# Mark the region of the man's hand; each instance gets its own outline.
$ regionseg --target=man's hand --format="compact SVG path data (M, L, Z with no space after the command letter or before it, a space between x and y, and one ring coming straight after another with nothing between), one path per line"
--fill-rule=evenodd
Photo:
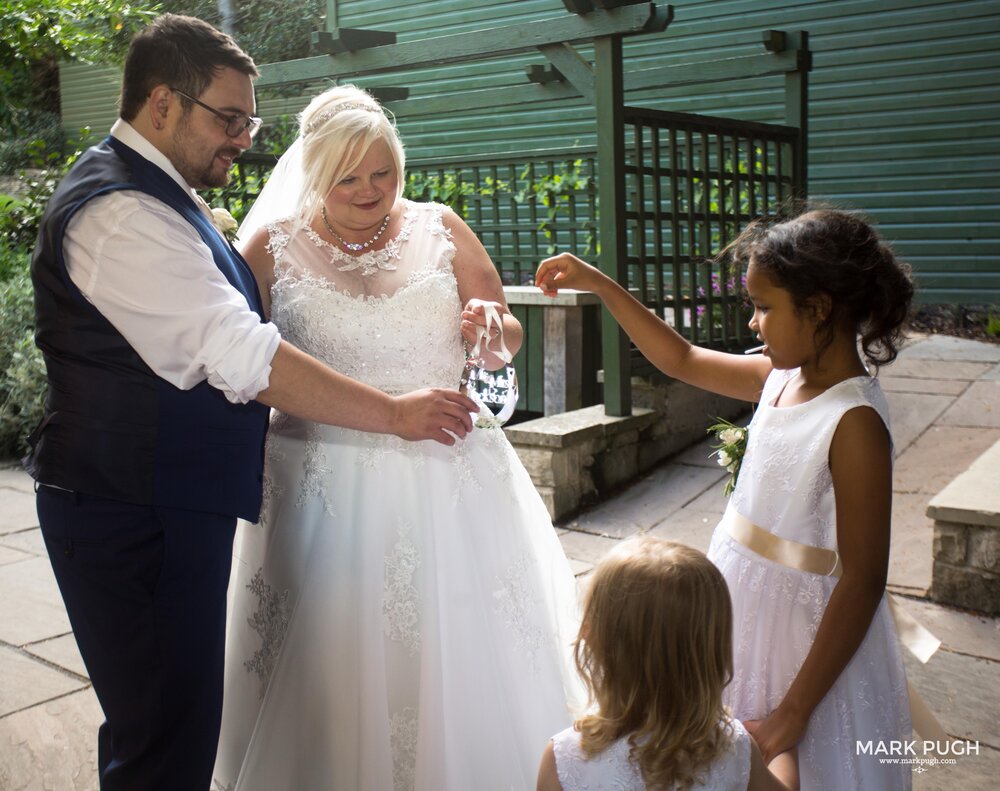
M456 391L438 388L415 391L395 397L395 413L392 423L392 433L411 441L429 439L451 446L456 442L455 437L463 438L473 429L472 414L478 413L479 408L472 400Z

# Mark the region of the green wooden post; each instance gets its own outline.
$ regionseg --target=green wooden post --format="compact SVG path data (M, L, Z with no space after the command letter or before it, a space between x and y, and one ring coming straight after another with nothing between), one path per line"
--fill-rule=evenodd
M798 128L798 155L793 164L793 194L796 199L804 199L808 196L808 74L811 69L811 55L809 48L807 31L786 32L786 48L796 53L797 70L785 72L785 121L786 125Z
M338 0L326 0L326 7L325 30L331 33L339 27L339 23Z
M623 66L621 36L613 35L594 39L594 90L597 128L598 160L599 239L600 243L599 266L603 272L627 288L627 246L625 212L626 208L624 163L625 163ZM602 309L602 337L604 380L604 400L606 414L614 416L631 415L630 356L628 338L607 310Z

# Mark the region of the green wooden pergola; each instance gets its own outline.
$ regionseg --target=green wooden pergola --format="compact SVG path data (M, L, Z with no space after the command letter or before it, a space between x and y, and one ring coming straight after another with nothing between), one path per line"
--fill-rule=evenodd
M398 118L584 99L592 106L596 125L599 267L622 284L630 285L630 268L638 262L641 282L646 283L647 257L661 267L664 255L646 256L648 244L640 231L640 250L630 255L628 230L644 223L666 222L658 204L649 208L643 185L653 178L653 193L660 194L655 181L668 171L676 204L684 204L676 174L686 172L688 237L695 237L695 222L716 220L723 240L749 216L739 205L740 158L744 156L736 139L708 136L743 134L748 141L750 198L763 187L765 211L772 185L777 201L807 194L807 121L808 73L811 66L807 32L765 31L761 54L629 71L624 70L622 42L626 36L663 33L674 18L673 6L633 0L562 0L567 13L549 19L398 43L393 32L337 27L337 0L327 0L327 29L313 34L313 57L261 66L258 89L274 89L301 83L334 82L446 64L484 60L537 51L545 60L526 69L523 84L412 100L406 87L369 88ZM783 73L785 81L785 127L718 119L714 127L695 116L626 107L625 92L667 86L724 81ZM601 322L605 411L610 415L631 415L631 355L627 338L605 310ZM675 248L686 229L673 213L673 299L662 276L654 278L659 292L647 303L663 312L668 301L673 311L694 314L695 295L681 296L678 284L682 267L689 266L693 283L699 271L692 255L682 261ZM734 183L731 217L724 208L710 208L707 183L713 173L723 193L723 181ZM777 176L770 176L765 142L763 179L755 183L755 140L772 140L778 163ZM669 128L670 166L660 166L660 131ZM592 45L593 63L581 56L577 46ZM702 181L701 207L691 184ZM790 150L791 167L780 162L785 146ZM723 287L720 304L725 312L729 297ZM693 150L702 150L698 176ZM655 152L656 160L648 163L642 150ZM658 227L645 236L661 239ZM752 199L748 214L760 213Z

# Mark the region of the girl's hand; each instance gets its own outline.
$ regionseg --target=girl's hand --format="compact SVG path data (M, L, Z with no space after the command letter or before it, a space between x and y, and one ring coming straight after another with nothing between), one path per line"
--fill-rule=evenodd
M596 291L597 286L607 277L596 268L588 264L570 253L562 253L542 261L536 273L535 284L548 296L555 296L560 288L571 288L589 291Z
M780 754L796 747L803 736L808 722L808 718L802 718L796 715L788 714L780 706L764 720L751 720L743 722L744 726L757 744L762 754L765 764L769 763Z
M486 328L486 312L487 306L492 306L500 317L502 323L504 315L510 312L506 306L496 302L473 298L468 301L461 314L461 333L466 343L471 347L475 345L480 328ZM486 338L483 349L502 332L503 327L493 323L490 330L490 337Z

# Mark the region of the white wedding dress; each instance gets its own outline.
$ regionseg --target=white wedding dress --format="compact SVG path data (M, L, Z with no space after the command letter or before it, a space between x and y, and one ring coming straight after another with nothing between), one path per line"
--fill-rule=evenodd
M517 791L534 788L540 756L550 735L569 725L581 688L570 659L578 618L575 582L543 504L501 429L477 429L452 447L319 425L276 412L267 438L262 523L240 525L234 557L223 723L214 788L243 791ZM270 313L283 338L341 372L393 394L430 386L456 388L465 362L459 327L461 306L451 264L455 251L438 205L406 203L401 230L383 250L350 257L305 229L290 238L288 222L269 225L270 249L277 261Z

